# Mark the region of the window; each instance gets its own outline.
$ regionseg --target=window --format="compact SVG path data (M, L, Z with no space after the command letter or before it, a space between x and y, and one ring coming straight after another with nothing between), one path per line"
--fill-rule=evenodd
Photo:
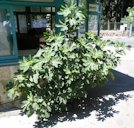
M0 56L7 55L5 56L9 55L13 55L14 54L13 49L13 35L11 22L9 10L0 10L0 49L1 53L0 51ZM2 15L2 12L5 11L5 16Z
M13 13L11 9L12 8L6 7L8 8L4 7L6 8L0 6L0 62L4 62L6 59L6 62L11 59L14 61L16 61L18 57L16 42L15 31L14 25L15 27Z
M97 35L98 29L98 15L89 15L88 28L89 26L88 30L96 33Z
M12 17L11 16L11 10L7 9L0 9L0 56L14 56L16 55L15 42L15 37L13 29L14 24L12 23L14 23L13 20L10 20L14 18Z

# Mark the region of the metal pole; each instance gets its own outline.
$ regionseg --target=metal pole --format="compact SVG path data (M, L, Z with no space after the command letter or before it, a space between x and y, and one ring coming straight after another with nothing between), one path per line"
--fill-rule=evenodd
M101 19L102 7L101 1L99 0L99 6L98 19L98 33L97 31L98 37L100 35L100 31L101 23Z

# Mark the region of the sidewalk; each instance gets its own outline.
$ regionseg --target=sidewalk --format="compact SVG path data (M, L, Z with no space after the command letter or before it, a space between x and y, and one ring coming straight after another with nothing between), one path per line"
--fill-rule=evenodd
M33 116L29 118L27 116L23 116L19 115L20 111L18 110L8 112L0 113L0 127L3 128L134 128L134 116L133 118L134 112L134 48L132 48L132 50L127 52L126 56L122 57L122 61L120 65L116 68L114 72L115 76L115 80L114 81L110 80L107 85L103 88L94 90L94 92L90 92L88 93L93 93L91 98L86 99L83 103L83 110L75 111L77 110L72 110L72 112L61 115L57 115L53 116L51 120L48 121L50 122L44 122L40 124L36 122L37 120L36 116Z
M119 41L126 42L134 47L134 36L129 37L125 37L124 35L124 37L116 36L118 37L112 36L107 37L109 36L105 37L107 36L103 36L102 39L107 40Z

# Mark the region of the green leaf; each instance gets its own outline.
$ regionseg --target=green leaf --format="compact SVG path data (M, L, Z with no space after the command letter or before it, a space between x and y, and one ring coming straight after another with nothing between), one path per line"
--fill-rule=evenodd
M39 79L39 73L37 71L36 74L33 75L33 82L37 84Z
M46 111L45 112L45 117L48 118L50 117L50 113Z
M49 112L53 111L52 110L50 106L47 106L48 113Z
M36 110L40 109L39 105L37 103L33 103L32 107L33 107L34 110Z
M63 104L66 104L68 102L66 101L68 100L64 99L62 100Z
M44 54L44 50L40 48L34 57L35 58L39 58L43 55L41 54Z
M54 58L51 62L54 67L58 68L58 66L62 64L61 60L57 59Z

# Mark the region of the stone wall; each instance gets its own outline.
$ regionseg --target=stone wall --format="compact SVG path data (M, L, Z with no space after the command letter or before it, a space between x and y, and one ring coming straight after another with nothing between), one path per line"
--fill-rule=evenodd
M101 30L100 32L100 36L107 36L114 37L112 36L117 37L124 37L124 36L128 37L129 33L129 31L127 30L123 32L119 30Z
M7 107L7 108L11 106L15 105L15 102L10 99L7 94L7 90L6 87L7 89L7 84L11 81L15 72L17 71L18 67L19 66L16 65L12 66L1 66L0 69L0 106Z

